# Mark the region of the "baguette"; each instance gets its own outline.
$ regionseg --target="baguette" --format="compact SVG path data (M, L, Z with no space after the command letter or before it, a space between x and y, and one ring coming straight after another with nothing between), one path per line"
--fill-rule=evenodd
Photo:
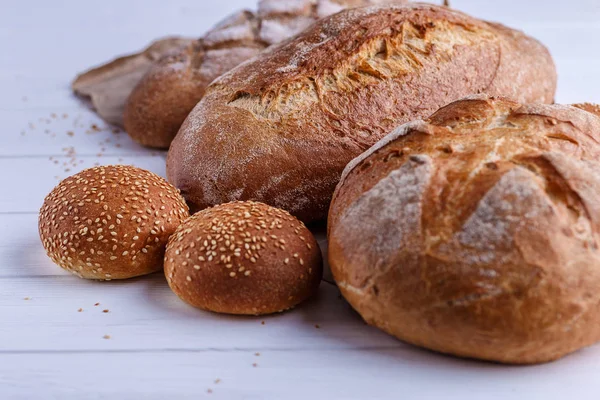
M136 142L149 147L160 148L168 148L188 114L201 99L207 86L216 78L263 51L267 47L280 42L300 32L319 19L347 8L387 2L403 4L405 0L263 0L259 4L258 12L242 11L231 16L217 25L202 38L193 42L176 54L166 57L154 65L134 88L125 106L124 113L125 129Z
M407 342L443 353L506 363L527 364L554 360L600 340L600 254L598 248L600 233L600 144L600 115L594 106L528 105L480 96L461 100L442 109L426 120L407 123L348 165L337 188L329 215L329 264L342 294L366 321Z
M322 20L290 41L263 53L219 78L209 88L203 99L189 115L170 149L167 162L168 179L180 190L193 210L197 210L229 201L251 199L285 209L306 222L325 218L333 191L346 164L399 124L428 115L443 105L473 93L486 93L507 96L523 102L552 102L556 86L556 72L550 54L541 44L521 33L496 24L490 24L441 6L412 3L404 6L377 6L347 10Z

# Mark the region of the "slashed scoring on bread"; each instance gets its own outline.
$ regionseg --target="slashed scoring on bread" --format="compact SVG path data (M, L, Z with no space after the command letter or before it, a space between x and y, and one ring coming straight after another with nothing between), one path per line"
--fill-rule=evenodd
M348 166L335 193L329 216L329 264L342 293L366 321L407 342L449 354L509 363L533 363L551 361L600 340L600 292L596 289L600 283L600 208L597 200L600 195L600 116L583 110L598 110L593 106L529 105L477 95L446 106L427 119L402 126Z

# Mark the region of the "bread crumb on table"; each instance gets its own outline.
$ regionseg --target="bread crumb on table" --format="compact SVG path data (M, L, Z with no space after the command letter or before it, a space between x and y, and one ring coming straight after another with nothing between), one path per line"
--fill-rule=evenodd
M76 311L81 312L83 312L83 310L84 309L80 308Z
M23 299L27 301L30 300L32 299L29 297L26 297Z
M105 309L101 312L105 313L109 313L109 310L107 309Z
M107 339L111 339L111 336L109 335L104 335L103 338L104 339L109 340Z

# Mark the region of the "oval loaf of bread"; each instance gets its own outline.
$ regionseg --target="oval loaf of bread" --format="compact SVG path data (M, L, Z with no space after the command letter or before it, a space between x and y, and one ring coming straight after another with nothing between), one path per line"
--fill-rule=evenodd
M168 148L186 117L203 96L207 86L216 78L259 53L269 46L280 42L300 32L319 19L348 8L383 3L405 4L406 0L263 0L259 2L258 12L242 11L232 15L221 22L200 39L191 43L179 52L164 58L155 64L135 88L129 97L125 107L124 117L125 129L134 140L146 146L160 148Z
M342 293L366 321L409 343L453 355L510 363L534 363L550 361L600 340L600 204L600 110L592 106L528 105L473 96L443 108L426 121L407 123L348 165L334 196L329 216L329 264Z
M403 6L376 6L347 10L320 21L293 39L254 58L216 80L186 120L170 149L167 168L169 178L195 210L233 200L252 199L285 209L306 222L326 217L332 194L341 172L347 163L401 123L427 116L445 104L474 93L500 94L525 102L552 102L555 90L556 74L553 62L548 52L541 44L519 32L494 24L489 24L445 7L415 3Z

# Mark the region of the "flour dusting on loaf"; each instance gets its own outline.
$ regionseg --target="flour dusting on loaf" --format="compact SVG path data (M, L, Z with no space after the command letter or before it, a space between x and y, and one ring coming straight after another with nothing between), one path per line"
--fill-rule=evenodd
M424 192L429 184L433 168L432 160L427 156L415 155L401 167L380 180L375 186L363 194L352 204L348 207L340 218L339 229L334 234L349 238L344 243L344 247L354 258L361 259L374 274L382 266L387 266L392 260L387 257L397 257L397 252L401 252L420 238L422 234L421 222ZM354 282L344 282L353 286L359 286ZM360 235L355 234L360 230Z
M494 263L502 264L510 253L518 250L515 246L514 239L515 233L531 224L532 220L551 213L553 207L535 175L525 168L517 167L505 174L498 182L481 200L477 208L454 238L449 244L440 246L439 252L460 260L465 263L483 265Z
M329 264L342 293L366 321L407 342L443 353L506 363L529 364L554 360L600 340L600 291L600 207L597 200L600 195L600 118L595 115L593 106L583 107L515 103L506 99L472 96L444 107L412 128L404 127L351 165L336 190L328 218ZM391 176L413 164L415 156L427 157L431 166L427 184L417 197L410 196L415 187L405 183L408 193L380 190L389 185ZM420 212L418 219L411 217L417 199Z

